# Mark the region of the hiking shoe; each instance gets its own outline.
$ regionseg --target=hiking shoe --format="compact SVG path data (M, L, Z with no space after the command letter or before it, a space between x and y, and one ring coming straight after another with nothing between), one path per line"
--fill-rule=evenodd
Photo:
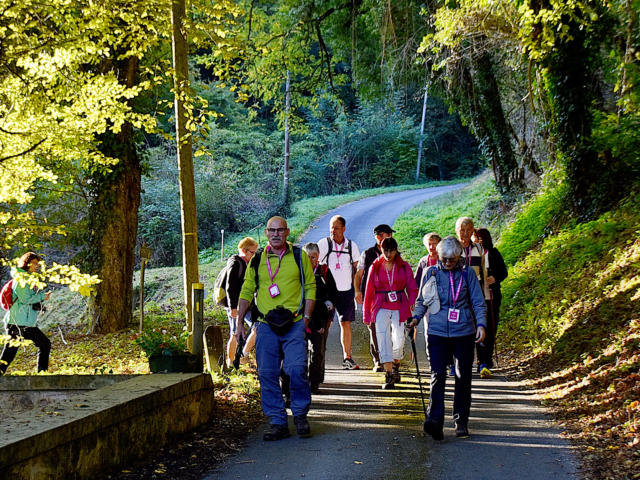
M319 384L311 384L310 389L312 394L320 394L320 389Z
M435 440L439 441L444 439L443 428L439 423L429 420L424 421L424 432L428 434Z
M490 378L492 377L492 373L490 369L485 365L484 364L480 366L480 377L483 378Z
M349 357L348 357L343 360L343 369L352 370L357 370L359 369L359 365L358 365Z
M372 371L377 373L379 372L383 372L384 370L384 368L382 364L378 363L374 363L374 365L372 369Z
M462 438L466 438L470 436L469 431L467 425L463 424L456 424L455 431L456 438L457 437Z
M454 377L456 376L455 370L455 366L453 365L452 364L449 368L449 376Z
M401 381L401 376L399 372L399 365L395 364L392 367L392 372L394 379L394 383L400 383Z
M269 430L264 433L263 438L264 441L275 441L289 437L290 433L287 425L271 424Z
M306 438L311 437L311 430L306 415L302 415L298 416L294 416L294 422L296 427L296 431L299 437Z
M382 389L386 390L389 389L394 389L395 387L394 374L391 372L386 372L385 377L385 382L382 386Z

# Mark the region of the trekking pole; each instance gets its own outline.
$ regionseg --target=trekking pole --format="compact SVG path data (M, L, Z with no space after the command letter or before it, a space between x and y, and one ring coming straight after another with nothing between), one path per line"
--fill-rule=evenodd
M414 327L409 330L409 337L411 342L412 350L415 362L418 379L423 409L425 417L425 429L426 425L427 414L422 385L420 372L419 369L418 360L415 341L413 335L415 327Z

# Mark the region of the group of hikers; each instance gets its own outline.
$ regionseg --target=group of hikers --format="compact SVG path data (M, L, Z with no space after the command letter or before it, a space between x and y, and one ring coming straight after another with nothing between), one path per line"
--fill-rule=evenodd
M253 238L246 237L238 244L238 254L228 259L225 275L226 304L230 333L227 349L229 359L237 349L246 356L254 345L260 385L262 408L271 425L263 437L266 442L290 437L286 408L291 409L297 434L302 437L311 436L311 429L307 417L313 393L318 393L324 380L326 344L329 330L335 318L339 323L344 369L355 370L360 368L351 356L352 324L356 319L356 305L362 305L362 317L369 330L371 356L374 372L384 372L383 389L393 389L401 381L400 368L407 331L415 338L416 326L423 321L431 374L430 400L423 430L437 440L443 439L445 385L447 374L455 377L453 415L456 437L467 437L474 358L477 354L477 371L483 379L492 375L495 339L501 301L500 284L507 276L506 266L487 229L475 229L472 218L460 217L455 224L456 236L441 237L435 232L427 233L422 240L428 252L419 262L415 271L402 257L390 226L382 223L373 229L375 244L361 253L356 243L345 236L346 220L338 215L331 218L329 236L300 248L287 241L290 232L285 218L274 216L268 220L265 230L268 244L262 250Z
M422 240L428 252L419 262L415 271L402 257L390 226L382 223L373 229L375 244L361 253L356 243L345 236L346 220L338 215L331 218L329 236L300 248L287 241L290 232L285 218L274 216L268 220L265 230L268 243L262 250L254 239L247 237L238 244L238 253L227 260L222 285L230 332L227 350L230 359L238 348L246 355L255 346L263 410L271 424L263 439L269 441L288 437L287 407L292 411L297 434L305 438L312 433L307 419L312 393L319 393L325 374L325 353L328 334L334 318L339 321L344 370L358 370L359 366L352 357L352 324L356 319L356 305L362 305L362 317L369 330L371 354L374 372L384 372L383 389L393 389L401 381L400 370L407 330L414 336L418 324L423 321L431 374L430 400L423 430L437 440L443 439L445 382L448 373L455 378L453 413L456 436L468 437L473 361L477 354L477 370L482 378L492 376L495 339L501 301L500 284L507 276L507 269L486 228L475 229L472 218L460 217L455 224L456 236L441 237L435 232L427 233ZM13 340L5 344L0 357L0 374L4 374L17 353L16 339L31 339L38 349L38 371L47 371L51 342L37 326L38 313L51 293L29 285L24 276L38 272L42 259L32 251L19 258L13 281L3 287L1 294L6 334Z

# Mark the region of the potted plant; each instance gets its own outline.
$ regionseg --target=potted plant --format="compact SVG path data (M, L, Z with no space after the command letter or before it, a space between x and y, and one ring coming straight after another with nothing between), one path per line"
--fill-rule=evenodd
M185 328L180 334L174 334L163 328L149 328L134 337L134 342L141 347L141 348L148 357L150 373L194 372L200 372L202 368L196 356L188 352L187 347L187 343L188 333Z

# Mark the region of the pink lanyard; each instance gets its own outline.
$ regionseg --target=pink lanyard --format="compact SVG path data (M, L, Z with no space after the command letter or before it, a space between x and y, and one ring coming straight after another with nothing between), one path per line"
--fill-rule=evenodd
M390 277L388 270L384 266L383 264L383 268L385 271L389 284L390 290L393 290L393 282L395 270L395 262L392 267L391 275Z
M339 250L337 249L338 245L335 241L332 240L334 245L334 250L336 254L337 259L337 263L339 263L339 259L344 250L345 242L346 244L346 239L344 239L341 245L341 249Z
M453 308L455 308L455 305L459 297L463 280L463 274L461 271L461 275L457 290L454 295L454 287L453 274L450 270L449 274L450 280L450 284L451 292L452 296Z
M276 276L281 266L281 261L283 257L286 252L286 247L281 253L279 256L278 266L275 272L272 275L272 271L268 256L267 257L266 260L267 267L269 276L270 276L271 282L273 283ZM269 244L266 249L267 256L268 254L271 248Z

